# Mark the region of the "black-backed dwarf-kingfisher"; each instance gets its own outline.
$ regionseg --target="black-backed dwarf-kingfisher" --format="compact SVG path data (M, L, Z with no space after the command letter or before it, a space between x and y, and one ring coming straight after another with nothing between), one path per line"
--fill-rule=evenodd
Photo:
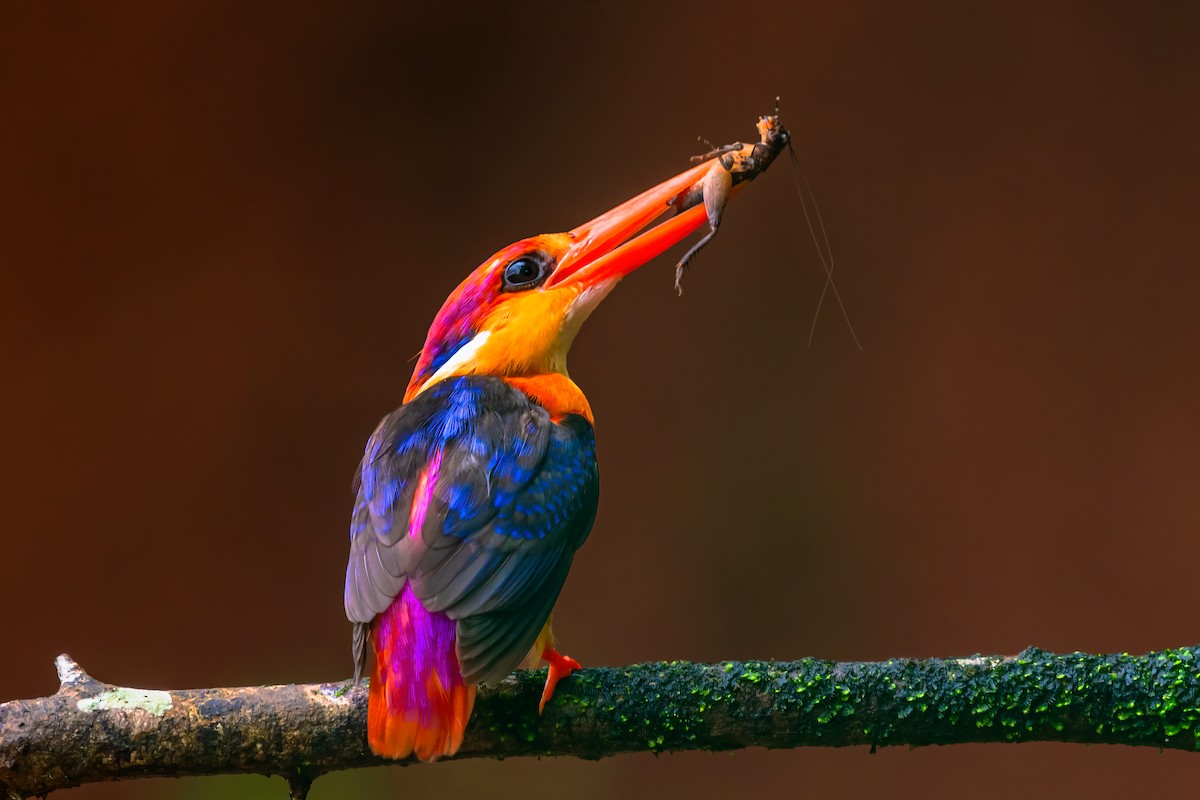
M356 679L370 669L368 741L375 754L431 760L457 752L480 684L497 682L519 666L550 665L540 706L550 700L557 683L580 665L556 651L549 620L576 552L592 530L599 494L592 411L583 393L567 374L566 355L583 322L622 278L709 222L711 239L730 194L765 169L789 137L775 115L758 120L762 142L719 148L705 161L568 232L535 236L502 249L470 274L448 297L432 324L400 407L381 421L367 443L358 476L344 598L346 613L352 623ZM675 214L654 228L649 225L670 210Z

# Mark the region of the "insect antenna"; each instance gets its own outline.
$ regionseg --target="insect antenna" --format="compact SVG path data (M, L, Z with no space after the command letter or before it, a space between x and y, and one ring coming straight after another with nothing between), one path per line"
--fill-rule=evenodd
M797 155L789 138L787 145L791 159L795 184L808 228L826 276L813 318L808 339L808 347L811 348L816 326L823 303L828 291L832 290L856 347L863 352L863 348L857 337L842 299L833 279L834 259L826 228L814 193ZM811 200L817 223L815 227L808 209L808 200ZM821 236L818 241L817 227L819 227Z

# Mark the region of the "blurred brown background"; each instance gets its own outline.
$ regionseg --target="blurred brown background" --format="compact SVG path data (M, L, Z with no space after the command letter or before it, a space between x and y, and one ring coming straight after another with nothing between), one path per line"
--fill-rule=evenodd
M673 296L670 257L632 277L595 315L573 350L572 373L595 407L605 491L596 530L575 565L556 618L565 650L590 665L661 659L941 656L1047 649L1133 652L1198 642L1200 403L1196 194L1200 171L1200 6L913 4L530 4L55 4L12 1L0 7L0 409L5 445L0 453L1 699L53 692L52 657L67 650L97 677L136 686L179 687L326 680L349 674L349 633L341 602L351 476L373 424L398 402L430 319L450 288L492 251L524 235L569 228L684 167L700 133L719 142L753 136L752 122L780 96L833 239L840 288L866 351L858 353L834 305L826 304L811 350L804 346L822 278L784 161L733 203L719 239L695 264L683 299ZM1196 785L1200 763L1185 753L1098 747L1028 745L798 751L460 763L339 773L319 780L312 797L608 798L622 794L715 797L748 790L791 796L1131 796ZM281 781L253 778L140 781L76 790L65 797L283 797Z

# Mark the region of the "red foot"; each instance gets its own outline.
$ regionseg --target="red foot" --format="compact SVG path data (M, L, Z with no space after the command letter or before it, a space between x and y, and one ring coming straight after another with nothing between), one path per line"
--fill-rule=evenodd
M543 651L541 658L548 663L549 667L548 675L539 706L539 715L543 711L545 706L553 695L556 686L559 681L581 668L580 663L571 657L562 655L552 648L547 647Z

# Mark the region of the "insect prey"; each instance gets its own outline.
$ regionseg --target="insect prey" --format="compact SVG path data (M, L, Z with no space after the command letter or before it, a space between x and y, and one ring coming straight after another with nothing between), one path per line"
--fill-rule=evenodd
M766 170L777 156L789 143L791 136L780 120L777 106L774 114L760 117L756 125L760 138L758 142L747 144L739 142L712 148L709 152L693 157L692 161L699 163L711 161L711 166L694 184L671 201L678 214L700 203L704 203L710 230L686 252L676 265L675 289L681 295L683 276L692 259L715 237L720 225L724 209L736 187L752 180Z

